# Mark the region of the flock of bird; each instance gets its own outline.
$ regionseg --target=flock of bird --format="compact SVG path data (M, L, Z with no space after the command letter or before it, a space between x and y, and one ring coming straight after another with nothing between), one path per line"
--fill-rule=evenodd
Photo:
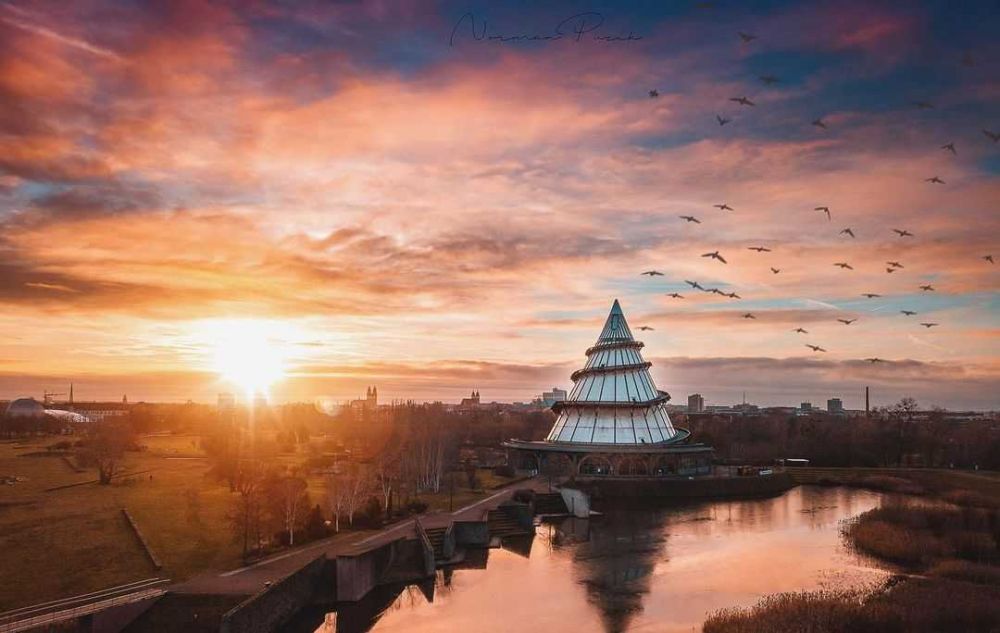
M734 299L743 299L736 292L725 292L717 288L705 288L698 281L684 280L693 289ZM728 99L742 107L756 107L756 103L748 96L737 96ZM700 256L728 265L727 259L716 249ZM885 272L891 274L905 267L899 261L886 261ZM779 83L780 79L772 75L765 75L757 77L763 84L770 86ZM906 229L891 228L899 239L913 238L915 234ZM759 38L755 35L744 32L737 33L744 46ZM831 207L819 204L812 209L825 214L828 221L832 222ZM936 175L923 179L929 185L946 185L945 180ZM1000 141L1000 134L984 128L982 133L993 143ZM949 152L953 155L959 154L954 141L940 146L940 150ZM922 110L935 108L932 103L925 101L914 101L913 106ZM703 224L700 219L692 215L679 215L680 219L692 224ZM748 246L748 250L760 253L771 253L773 249L762 246ZM732 118L717 114L715 119L720 127L732 122ZM736 211L728 202L712 205L720 211ZM829 128L821 116L810 123L814 126L825 130ZM853 228L845 227L838 234L857 239ZM824 347L806 342L805 346L814 352L828 352ZM847 262L834 262L833 267L853 271L853 266ZM836 320L846 326L853 325L859 318L837 318ZM917 286L921 292L936 292L932 283ZM640 273L651 278L665 274L657 270L648 270ZM859 295L868 299L878 299L883 295L867 292ZM927 321L918 324L928 330L941 324ZM967 53L962 60L963 65L971 66L976 64ZM665 296L675 299L685 299L684 295L672 291ZM914 310L899 310L903 316L910 317L918 315ZM742 319L756 320L757 316L751 312L742 313ZM798 334L808 335L809 331L801 327L796 327L791 331ZM982 255L981 259L991 264L995 263L992 254ZM871 364L885 362L881 358L874 357L865 359ZM649 90L649 98L660 97L657 89ZM771 266L770 270L773 275L781 273L782 269ZM640 326L638 330L654 330L649 326Z

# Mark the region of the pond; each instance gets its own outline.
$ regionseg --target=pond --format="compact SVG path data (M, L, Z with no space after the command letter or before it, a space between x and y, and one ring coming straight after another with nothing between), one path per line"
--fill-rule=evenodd
M301 630L331 633L371 631L379 633L498 632L520 630L616 633L626 631L697 632L708 614L721 608L750 605L766 594L789 591L851 587L879 580L888 573L846 550L839 532L840 522L879 505L884 495L861 490L802 486L770 499L712 501L658 510L617 510L592 519L563 519L537 526L534 537L516 539L467 564L478 568L439 571L436 579L422 586L379 588L358 604L343 605L336 613L310 615L312 624Z

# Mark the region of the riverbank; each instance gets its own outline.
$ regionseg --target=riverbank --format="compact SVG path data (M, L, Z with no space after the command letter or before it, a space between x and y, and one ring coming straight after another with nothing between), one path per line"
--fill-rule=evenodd
M908 495L901 501L870 510L844 523L841 531L847 543L858 553L894 567L901 572L880 585L854 591L771 594L750 608L721 610L705 621L704 633L753 633L776 630L821 633L875 632L884 633L924 630L990 632L1000 629L1000 484L998 474L923 470L803 469L798 478L826 485L847 485Z

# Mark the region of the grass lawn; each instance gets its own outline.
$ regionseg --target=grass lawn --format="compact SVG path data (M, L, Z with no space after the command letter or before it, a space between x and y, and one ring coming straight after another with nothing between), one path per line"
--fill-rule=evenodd
M232 541L226 517L231 498L227 488L205 475L209 465L202 459L173 459L198 455L196 437L151 436L142 439L149 449L141 453L129 453L126 462L127 471L152 471L108 486L89 484L48 492L44 489L95 479L94 471L76 473L57 456L28 456L61 438L42 438L30 443L0 443L0 474L20 476L28 480L0 488L0 587L0 611L160 575L180 579L206 569L232 567L239 563L239 549ZM120 511L127 507L165 568L155 570Z

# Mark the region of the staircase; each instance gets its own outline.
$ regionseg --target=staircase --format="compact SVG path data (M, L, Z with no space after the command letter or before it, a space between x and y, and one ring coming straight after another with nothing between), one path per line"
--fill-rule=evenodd
M535 495L534 499L535 515L564 515L570 513L560 493L540 493Z
M514 535L522 535L526 533L526 530L522 528L516 520L501 508L489 511L487 515L487 524L490 537L497 537L501 538Z
M437 528L426 529L426 534L433 550L435 561L441 561L445 559L444 547L445 535L447 531L447 527L441 527Z

